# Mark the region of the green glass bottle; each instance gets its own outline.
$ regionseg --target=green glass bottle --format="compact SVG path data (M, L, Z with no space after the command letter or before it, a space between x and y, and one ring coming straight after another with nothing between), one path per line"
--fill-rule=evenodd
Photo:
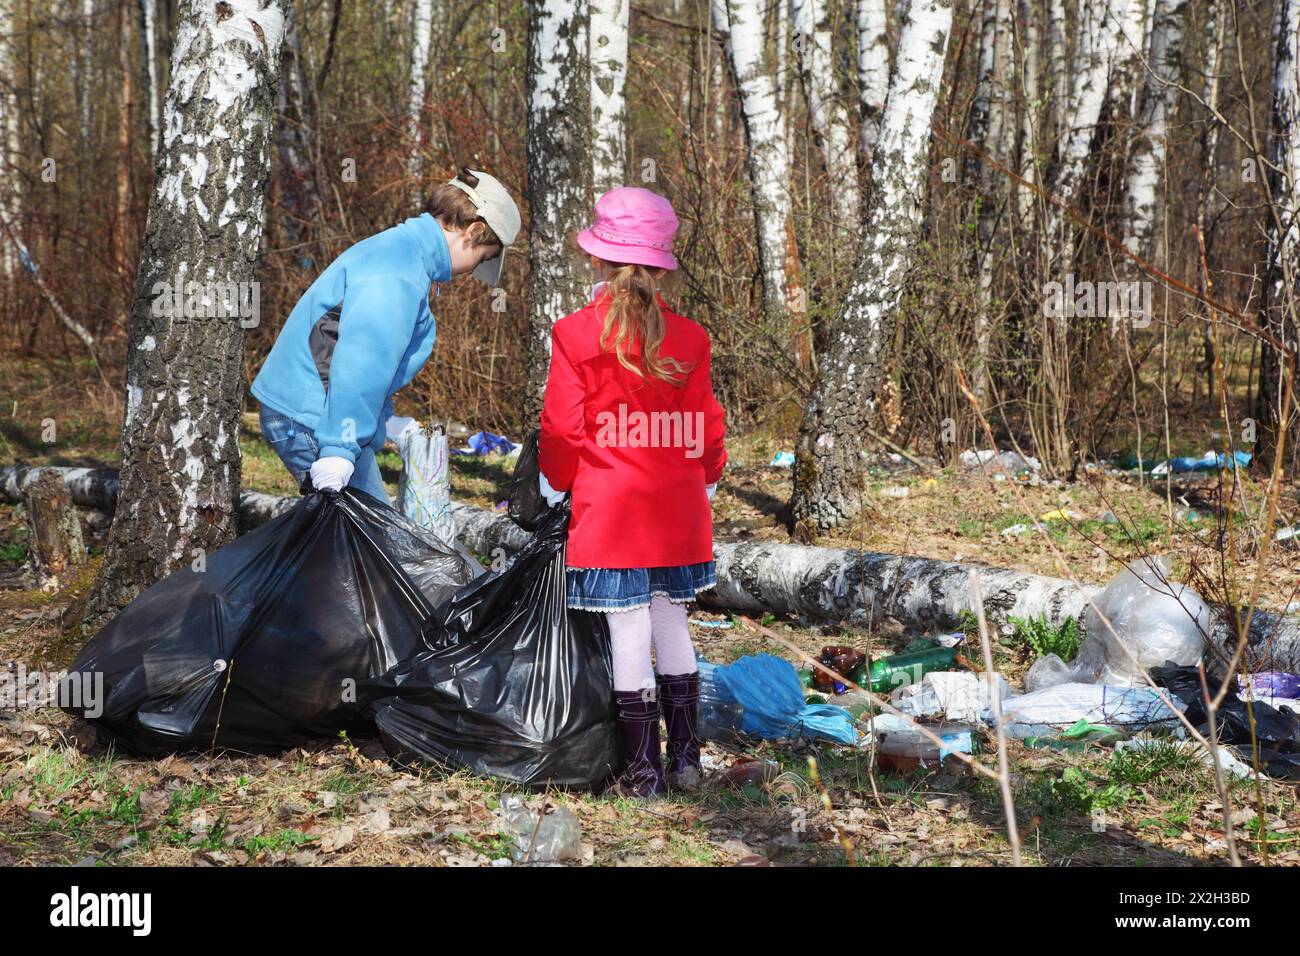
M947 647L934 647L929 649L889 656L873 661L870 670L870 690L886 697L895 689L920 682L926 673L953 670L957 668L958 649Z

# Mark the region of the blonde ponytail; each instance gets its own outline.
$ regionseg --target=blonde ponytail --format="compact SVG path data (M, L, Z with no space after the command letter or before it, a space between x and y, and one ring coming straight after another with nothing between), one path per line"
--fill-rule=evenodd
M602 350L612 349L621 365L640 376L650 375L678 387L683 385L691 366L659 353L665 334L665 322L657 300L655 276L644 265L609 263L610 272L605 285L605 294L611 296L600 340ZM640 339L643 368L638 367L626 356L626 348Z

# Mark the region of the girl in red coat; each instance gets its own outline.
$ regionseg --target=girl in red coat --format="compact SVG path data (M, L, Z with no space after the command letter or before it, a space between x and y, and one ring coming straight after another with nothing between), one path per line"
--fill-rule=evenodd
M659 744L661 701L667 729L667 782L688 788L700 782L699 741L696 735L699 682L685 604L714 583L711 499L726 460L723 411L712 393L709 336L700 326L671 310L658 292L659 281L678 265L670 248L678 224L670 202L649 190L625 186L608 191L597 201L594 224L576 236L599 280L589 305L555 322L539 444L542 491L553 504L571 493L566 575L569 607L606 613L612 644L615 699L627 766L616 787L626 796L652 797L667 791Z

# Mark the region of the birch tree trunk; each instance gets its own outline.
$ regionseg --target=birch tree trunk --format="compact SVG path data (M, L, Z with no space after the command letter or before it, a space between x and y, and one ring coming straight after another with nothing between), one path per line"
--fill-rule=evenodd
M407 111L407 134L409 138L410 158L408 165L408 178L411 184L410 203L413 209L418 208L423 199L424 156L422 151L421 122L427 87L426 80L430 49L433 12L433 0L416 0L412 24L412 43Z
M1164 190L1160 189L1167 151L1168 121L1176 106L1178 97L1177 84L1181 83L1183 25L1188 0L1156 0L1147 60L1149 71L1142 93L1138 119L1130 144L1128 180L1126 190L1126 228L1124 243L1130 252L1150 259L1162 269L1165 261L1163 246L1157 247L1155 241L1163 222Z
M1111 71L1120 37L1113 25L1118 22L1116 11L1126 7L1129 0L1080 0L1080 18L1069 99L1062 120L1063 126L1057 150L1057 162L1051 188L1061 203L1067 207L1075 204L1087 171L1098 121L1107 98ZM1055 260L1058 271L1063 274L1072 268L1074 255L1074 225L1055 204L1049 214L1048 234L1054 244Z
M1059 144L1065 135L1067 113L1073 84L1070 61L1070 37L1066 9L1066 0L1046 0L1047 22L1047 86L1050 90L1049 127L1052 141Z
M1271 125L1273 169L1268 178L1272 201L1267 269L1260 324L1284 345L1285 352L1267 343L1262 345L1257 411L1261 424L1258 451L1264 461L1273 462L1285 434L1285 456L1295 463L1300 435L1297 388L1296 364L1300 357L1300 320L1297 316L1297 256L1300 252L1300 0L1278 0L1273 23L1272 121ZM1287 403L1288 379L1292 395Z
M1019 163L1019 175L1030 185L1037 184L1039 177L1039 158L1042 147L1042 135L1044 114L1040 100L1040 35L1038 15L1039 5L1035 0L1018 0L1018 11L1015 61L1019 63L1023 107L1020 126ZM1023 230L1032 227L1035 193L1028 185L1018 184L1015 190L1016 216Z
M1142 62L1148 51L1146 33L1148 20L1147 8L1156 4L1159 0L1116 0L1111 4L1104 29L1118 33L1107 96L1111 116L1135 117L1137 110L1137 97L1144 80L1151 82Z
M757 0L718 0L711 5L715 24L726 37L728 57L740 102L746 135L759 271L761 276L764 312L773 320L784 319L792 307L799 308L796 293L799 269L792 222L792 204L789 190L790 168L784 120L778 108L774 82L764 54L763 4ZM802 359L808 354L806 341L795 341Z
M314 111L310 108L312 87L305 74L299 28L294 7L290 3L286 7L286 19L277 103L278 122L276 128L277 150L280 161L281 196L284 209L285 238L291 246L301 246L312 238L320 209L320 195L315 176L312 142L315 125ZM298 259L306 269L315 265L305 251Z
M952 0L913 0L900 17L902 26L895 74L890 86L872 173L872 210L862 238L855 278L832 324L817 386L805 414L795 465L792 507L795 520L806 534L815 529L826 530L854 517L860 509L862 458L894 334L897 306L921 236L930 154L930 128L943 76L944 60L952 22Z
M539 414L549 366L551 324L585 304L587 288L569 253L571 237L589 222L592 208L592 184L589 19L585 0L559 0L529 5L527 83L528 126L526 144L530 221L529 330L525 420L534 421Z
M257 287L255 281L284 19L283 0L225 0L220 4L181 0L164 116L164 139L142 247L128 341L120 495L105 558L90 596L84 623L96 628L153 582L226 543L233 535L241 474L239 435L244 383L243 330L256 322Z
M593 192L596 197L612 188L626 184L626 115L625 86L628 54L629 0L589 0L590 14L590 53L592 126L594 137L592 157L593 165Z
M856 160L845 112L838 98L833 56L831 23L826 0L791 0L794 49L799 57L800 78L809 113L809 121L826 165L833 198L830 211L831 219L839 226L855 226L859 203Z
M161 112L162 96L158 56L158 17L157 0L139 0L141 35L141 54L142 70L147 99L146 111L149 133L150 157L156 157L161 133Z
M18 72L16 46L13 40L16 30L16 20L14 16L14 0L0 0L0 222L12 225L19 207L19 177L13 174L13 165L18 149L17 133L18 129L17 100L13 88ZM7 236L0 236L0 281L9 281L15 278L18 261L15 245L9 241Z
M79 114L82 148L90 148L94 89L95 17L94 0L81 0L79 12L77 54L74 61L74 70L76 77L76 96Z
M881 115L889 86L889 54L885 0L856 0L856 26L857 30L856 59L858 77L861 126L859 145L860 160L864 169L870 169L879 135ZM866 207L860 209L860 218L866 219Z
M1012 21L1011 0L982 0L977 84L968 122L968 140L996 161L1004 164L1009 161L1012 125L1007 114L1007 82L1010 75L1010 54ZM1004 177L972 151L968 161L968 173L977 192L977 239L974 252L974 265L977 283L974 323L976 355L971 378L973 392L982 401L986 393L992 327L994 254L994 236L1008 197Z
M1199 292L1206 297L1212 293L1206 273L1212 253L1212 238L1209 233L1210 209L1214 187L1220 125L1214 114L1219 110L1221 84L1219 74L1220 55L1225 43L1227 27L1227 0L1209 0L1206 11L1201 96L1207 113L1200 140L1200 161L1201 175L1198 182L1195 218L1197 230L1205 246L1206 268L1197 270ZM1215 359L1217 347L1209 322L1202 327L1203 359L1201 369L1205 374L1207 402L1213 403L1215 387ZM1199 398L1194 388L1193 403Z

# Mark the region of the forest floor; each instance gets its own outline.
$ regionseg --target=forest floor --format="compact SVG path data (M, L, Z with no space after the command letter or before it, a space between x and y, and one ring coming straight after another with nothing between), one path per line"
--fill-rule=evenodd
M495 810L512 788L458 774L395 768L375 740L340 740L271 757L210 755L141 760L111 751L84 724L54 709L0 713L0 864L374 864L488 865L510 859L510 840L499 831ZM568 806L581 823L585 863L601 865L885 865L978 865L1010 861L997 786L949 758L942 767L899 772L873 767L865 752L843 747L763 743L737 749L707 745L705 789L645 804L575 792L527 793L531 805ZM864 517L841 535L817 543L958 560L1064 576L1063 561L1081 581L1101 584L1142 551L1171 554L1178 579L1215 567L1222 522L1216 521L1218 477L1180 477L1172 486L1101 467L1073 484L997 481L985 472L941 469L885 456L864 483ZM1092 746L1079 753L1030 748L1012 742L1010 755L1017 820L1030 865L1203 865L1226 861L1222 814L1211 774L1194 755L1163 745L1139 753ZM0 463L114 465L121 406L106 386L78 384L19 365L0 375ZM63 614L89 584L89 573L52 596L20 587L27 533L17 508L0 505L0 665L52 670L68 666L81 642L62 626ZM785 514L791 471L767 465L783 444L769 435L736 437L714 507L718 540L788 539ZM1300 864L1300 803L1294 785L1267 780L1234 784L1230 798L1240 853L1251 862L1281 863ZM703 656L720 664L754 652L792 656L737 618L692 609L693 635ZM453 496L491 508L504 497L511 463L501 457L453 460ZM243 439L245 486L282 495L296 491L248 415ZM1273 548L1261 584L1261 604L1283 609L1299 598L1300 553ZM827 643L863 643L863 632L768 617L764 624L812 655ZM995 666L1016 685L1035 655L1018 634L996 637ZM916 635L886 629L870 636L878 651L900 648ZM103 549L105 527L87 514L86 535L93 554ZM400 460L390 452L380 458L385 477L394 488ZM1300 520L1294 488L1282 504L1285 525ZM57 422L58 441L42 442L42 420ZM984 733L978 759L993 761L991 737ZM1043 521L1044 532L1009 530Z

